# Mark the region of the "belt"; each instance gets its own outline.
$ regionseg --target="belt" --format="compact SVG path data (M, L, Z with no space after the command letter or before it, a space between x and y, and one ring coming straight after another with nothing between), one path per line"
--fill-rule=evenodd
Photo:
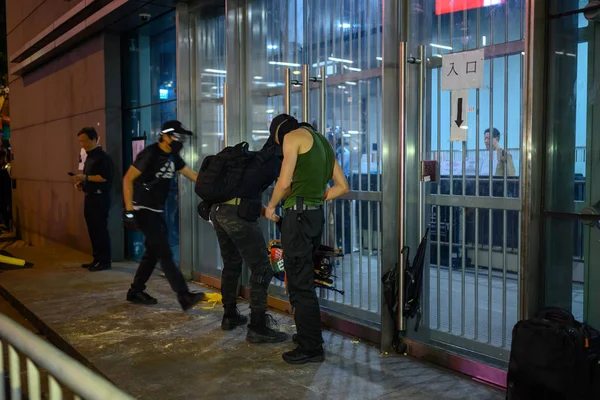
M302 208L303 211L305 211L319 210L323 209L323 207L322 205L316 206L308 206L304 205ZM286 209L292 211L296 211L298 210L298 206L296 205L294 205Z
M228 205L232 205L236 206L240 204L241 200L240 198L234 198L227 201L218 204Z

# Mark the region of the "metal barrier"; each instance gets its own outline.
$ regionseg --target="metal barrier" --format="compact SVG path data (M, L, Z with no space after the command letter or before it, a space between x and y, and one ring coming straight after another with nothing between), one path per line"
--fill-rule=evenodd
M35 335L4 315L0 313L0 400L7 399L20 400L24 394L23 389L21 365L21 354L26 359L27 398L33 400L40 400L42 396L42 383L39 368L48 372L48 396L43 397L52 400L62 399L63 392L61 385L73 392L75 399L103 400L107 399L116 400L134 399L116 387L105 379ZM5 364L5 354L8 351L8 369ZM8 387L5 386L8 380Z

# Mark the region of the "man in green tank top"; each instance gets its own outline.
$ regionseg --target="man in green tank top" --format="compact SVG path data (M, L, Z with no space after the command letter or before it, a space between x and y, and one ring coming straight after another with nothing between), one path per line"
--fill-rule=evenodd
M282 114L274 118L270 126L271 139L283 147L283 163L272 197L264 215L275 222L278 218L275 209L285 197L284 206L285 212L281 227L281 236L290 302L295 311L295 321L298 334L293 336L298 348L283 354L283 359L290 364L303 364L309 362L320 362L324 360L323 344L319 303L315 292L313 254L320 244L324 224L323 201L332 200L348 192L348 184L341 167L336 160L333 149L328 141L310 125L306 123L301 124L294 118L286 114ZM327 191L327 186L332 178L335 184Z

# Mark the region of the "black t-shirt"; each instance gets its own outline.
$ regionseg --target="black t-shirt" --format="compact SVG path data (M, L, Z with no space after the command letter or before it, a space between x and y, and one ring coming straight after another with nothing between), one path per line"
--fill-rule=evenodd
M110 190L113 177L113 166L110 157L99 146L87 153L83 171L85 175L91 176L95 175L99 175L107 181L102 183L96 182L88 182L83 184L83 191L86 193L108 193Z
M186 165L184 161L179 155L165 152L160 149L158 142L147 147L141 152L140 152L132 165L142 173L140 177L134 181L134 208L138 209L143 208L158 212L162 212L168 195L171 180L174 176L176 171L183 169Z
M238 193L238 197L250 199L260 199L263 192L278 178L282 163L281 158L269 152L263 150L258 152L262 159L255 158L245 171Z

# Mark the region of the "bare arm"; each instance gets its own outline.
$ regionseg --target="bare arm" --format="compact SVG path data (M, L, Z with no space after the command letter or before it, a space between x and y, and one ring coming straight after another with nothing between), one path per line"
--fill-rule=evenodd
M283 154L284 156L279 176L269 203L268 208L275 208L285 196L289 194L292 179L296 166L300 144L296 136L291 133L286 136L283 146Z
M100 175L88 175L87 180L89 181L87 182L103 183L108 181ZM79 174L75 176L74 175L73 180L76 182L84 182L86 178L86 174Z
M325 199L326 201L335 199L349 192L349 186L346 178L341 167L337 161L334 163L333 176L334 185L327 191Z
M123 193L125 209L129 211L133 210L133 184L136 179L141 175L141 171L140 171L133 166L130 166L129 170L128 170L123 179Z
M180 173L190 180L194 182L196 182L198 175L198 173L194 171L190 168L187 166L186 166L178 172L180 172Z

